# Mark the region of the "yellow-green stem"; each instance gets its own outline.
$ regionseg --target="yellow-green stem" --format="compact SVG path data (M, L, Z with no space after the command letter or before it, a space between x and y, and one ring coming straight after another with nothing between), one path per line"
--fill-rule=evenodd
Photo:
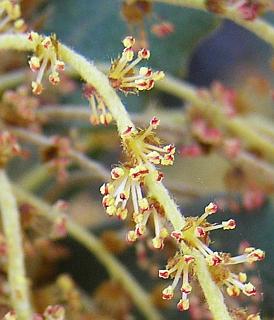
M162 185L158 183L153 176L149 175L148 175L145 181L149 191L150 195L157 199L160 203L165 203L165 210L166 216L168 220L172 221L172 224L175 230L181 230L183 227L185 223L185 219L184 218L181 214L176 204L171 197L167 189L160 186ZM178 212L180 214L175 215L174 216L174 212ZM173 212L173 213L172 217L168 215Z
M0 171L0 204L3 228L7 246L8 256L8 279L10 287L10 295L12 306L16 312L18 320L30 320L32 316L32 310L29 297L28 284L26 276L24 261L24 252L22 242L22 235L20 223L20 217L15 198L8 178L2 168Z
M195 269L198 280L201 286L208 304L210 310L215 320L232 320L232 319L227 310L224 301L223 295L219 288L213 280L209 272L208 267L204 258L198 251L194 250L193 249L192 254L195 258Z
M137 282L121 263L119 263L108 251L104 246L99 239L79 225L75 223L72 219L68 219L67 224L68 233L77 241L80 243L96 256L96 257L104 266L112 278L120 283L125 290L126 290L133 301L143 314L148 320L160 320L163 318L153 306L146 292L139 286ZM62 213L53 208L45 202L19 187L14 187L14 191L18 200L26 202L38 209L38 214L39 214L54 222Z

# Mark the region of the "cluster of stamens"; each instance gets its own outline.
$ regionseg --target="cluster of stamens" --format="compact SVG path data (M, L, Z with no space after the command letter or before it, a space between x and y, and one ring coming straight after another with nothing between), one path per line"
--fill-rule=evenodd
M164 74L163 71L159 71L153 72L151 68L143 67L140 68L138 74L134 69L138 63L142 60L148 60L150 56L150 51L144 48L138 51L137 58L134 59L134 51L133 47L135 43L135 39L131 36L127 36L123 41L124 49L121 56L117 59L113 61L109 73L109 79L111 84L115 89L119 89L125 93L138 93L138 91L149 90L153 88L155 82L164 78Z
M161 121L155 117L153 117L148 128L144 130L134 130L130 127L123 133L122 137L123 145L125 149L129 154L131 158L135 160L138 165L145 165L150 163L156 165L172 165L174 161L175 150L175 146L171 144L170 145L162 146L160 145L160 141L155 134L153 130L157 128Z
M129 199L133 209L130 215L135 225L135 229L129 231L127 237L128 242L132 242L143 236L146 232L148 221L152 219L155 231L155 235L152 240L153 247L159 249L163 248L164 240L168 235L168 230L164 227L165 223L164 213L157 201L153 199L148 199L145 195L145 179L150 173L156 181L160 182L163 178L163 174L155 169L154 165L169 165L173 164L175 151L175 147L172 145L162 147L159 140L153 131L158 126L160 121L155 116L150 122L149 127L145 130L136 130L130 127L122 134L122 143L128 158L128 162L123 166L115 167L111 172L112 181L102 186L100 190L104 197L102 201L107 213L111 216L116 216L123 220L128 216Z
M265 253L261 250L250 247L245 249L243 254L235 257L231 257L230 253L216 252L209 248L210 239L209 238L209 232L217 229L230 230L236 227L235 221L231 219L220 224L211 224L206 221L207 216L217 213L217 205L211 202L205 209L204 214L197 218L187 218L186 224L182 230L178 231L173 231L171 235L182 249L168 262L166 270L159 270L159 276L166 279L170 277L174 279L172 284L163 290L163 299L172 299L174 290L178 283L180 278L182 278L182 297L178 304L178 310L187 310L189 307L189 301L187 297L191 290L189 283L189 266L191 262L193 267L190 269L193 274L195 273L195 261L194 257L183 254L183 247L186 246L192 250L198 250L205 259L213 278L219 286L225 285L227 294L231 296L238 296L241 292L248 296L252 296L256 294L256 289L249 281L248 283L246 274L241 272L238 274L230 271L229 267L243 263L251 263L264 260Z
M149 219L152 218L155 231L155 237L153 237L152 242L153 247L157 249L162 249L164 245L164 240L168 235L168 230L164 227L165 221L164 217L157 202L150 199L145 196L144 184L144 180L149 171L145 166L141 165L133 168L115 167L111 172L112 182L103 185L100 189L102 195L104 196L102 202L109 216L117 216L118 218L123 220L127 218L128 214L128 201L131 199L133 209L130 215L135 225L134 230L130 230L127 235L127 241L132 242L145 235Z
M189 276L192 272L192 266L194 261L194 257L190 255L184 255L178 252L174 257L169 260L167 265L167 269L163 270L159 270L159 277L164 279L173 278L172 284L167 287L163 290L162 295L163 299L168 300L172 299L174 295L174 291L178 284L182 277L181 295L182 293L181 298L177 305L178 310L183 311L189 309L189 302L188 295L192 292L192 288L189 282Z
M86 84L83 91L86 98L89 102L91 109L92 114L91 114L90 118L90 122L94 125L102 124L106 125L110 124L112 120L112 116L105 103L101 96L93 86L89 84Z
M27 86L21 86L14 90L6 90L3 94L1 102L0 115L7 123L11 124L15 124L21 126L27 126L36 124L36 111L38 107L39 103L38 99L32 95L30 93Z
M59 55L58 48L59 44L57 40L55 35L47 36L42 36L35 32L31 32L28 37L29 41L33 42L33 47L35 54L30 58L29 63L30 67L33 72L37 72L37 76L36 81L32 81L32 92L38 95L41 94L43 90L42 81L43 76L47 69L50 69L50 73L48 78L51 84L54 85L58 84L60 81L59 72L64 70L65 66L63 61L60 60Z
M150 171L144 166L139 166L132 168L128 168L124 166L114 167L111 172L112 182L101 185L103 186L99 189L103 197L102 203L106 210L107 214L111 216L115 215L123 220L126 219L128 212L127 205L130 198L131 198L134 211L134 215L142 214L148 210L149 206L147 198L143 194L143 182L145 177Z
M24 20L20 18L21 16L21 12L20 5L16 2L18 1L10 0L3 0L1 1L0 2L0 32L5 31L15 31L24 32L26 27Z
M168 237L169 233L165 225L165 219L160 207L159 208L158 203L153 201L149 198L149 208L145 212L133 215L133 220L135 224L135 229L128 232L127 239L129 242L133 242L144 235L145 235L147 227L148 221L151 217L154 227L154 236L152 239L152 244L153 248L158 249L162 249L164 246L164 240Z

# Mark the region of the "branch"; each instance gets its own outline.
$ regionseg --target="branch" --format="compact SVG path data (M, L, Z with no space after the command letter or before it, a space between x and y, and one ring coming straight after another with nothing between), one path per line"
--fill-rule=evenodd
M79 164L80 167L87 169L94 173L94 176L99 178L104 181L109 178L109 172L98 162L89 158L76 150L70 149L68 156L74 161ZM38 146L47 147L52 145L51 139L41 135L33 132L29 132L28 130L19 128L11 127L7 129L20 139Z
M24 252L22 242L22 235L20 223L20 218L15 198L14 198L10 183L2 168L0 171L0 205L2 217L3 229L7 245L8 257L8 278L10 287L11 303L17 314L18 320L29 320L32 316L32 309L30 304L28 286L24 263Z
M121 284L139 309L147 319L154 320L161 320L162 318L158 311L153 307L147 294L139 285L129 272L125 268L122 264L111 255L103 245L99 239L76 223L71 219L68 218L67 225L68 232L74 239L80 243L87 249L94 254L95 257L104 265L110 276ZM63 214L58 211L40 199L18 187L14 187L14 191L18 200L26 202L38 209L38 213L54 223L58 217Z
M66 63L76 70L84 81L93 85L108 107L117 124L117 128L120 135L129 127L135 128L125 108L114 89L111 86L107 77L101 72L91 63L87 61L84 57L70 49L61 43L59 49L60 58ZM151 187L150 192L156 199L164 209L167 218L174 227L175 230L181 230L185 223L185 220L175 203L162 183L155 183L148 174L147 181ZM25 35L0 35L0 49L32 50L32 45ZM226 307L220 300L219 305L223 307L223 314L227 313ZM217 300L223 297L215 296ZM213 281L210 277L208 281L211 282ZM212 299L207 302L212 303ZM210 305L210 309L215 307ZM214 303L219 304L215 300Z

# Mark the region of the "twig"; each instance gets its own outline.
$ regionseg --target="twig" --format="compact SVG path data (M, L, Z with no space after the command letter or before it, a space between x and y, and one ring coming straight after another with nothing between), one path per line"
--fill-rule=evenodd
M28 283L26 276L24 261L24 252L22 242L22 235L20 223L20 218L17 206L9 180L2 168L0 171L0 204L4 234L6 239L8 255L8 277L10 288L10 293L12 305L16 312L18 320L30 320L32 315L32 310L29 297L28 287Z
M89 170L94 172L94 176L99 178L105 181L109 178L109 172L99 163L89 158L76 150L70 149L67 155L81 167ZM24 141L32 143L35 145L45 147L52 145L52 141L48 138L39 134L33 132L29 132L29 131L24 129L12 127L8 127L8 130L20 139L24 140Z

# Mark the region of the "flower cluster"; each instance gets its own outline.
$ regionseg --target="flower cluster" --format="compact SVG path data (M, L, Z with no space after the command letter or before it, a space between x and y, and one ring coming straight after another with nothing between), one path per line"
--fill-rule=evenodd
M22 151L21 148L17 142L17 139L12 134L7 131L1 131L0 134L0 167L4 167L9 160L14 156L22 155Z
M97 91L92 85L88 84L87 83L84 87L83 92L86 99L88 99L89 103L90 104L92 113L90 119L91 124L96 125L101 124L99 123L106 125L110 124L112 120L112 116L104 101L100 95Z
M163 213L160 209L160 207L157 202L150 199L145 196L144 184L144 180L149 171L145 166L140 165L134 168L118 167L114 168L111 172L112 182L103 185L100 189L101 193L104 197L103 198L102 203L105 208L107 213L111 216L115 215L122 220L126 219L128 215L128 201L131 199L133 210L131 214L133 221L135 225L135 229L128 232L127 239L129 242L133 242L146 233L146 228L149 218L152 217L155 231L155 236L152 240L153 247L159 249L163 248L164 243L163 242L168 235L168 231L164 226L165 220L163 217Z
M37 120L36 115L36 111L38 107L39 103L37 97L31 96L27 86L21 86L14 90L8 90L4 92L2 98L1 103L0 113L2 118L9 124L21 126L26 127L30 125L35 125Z
M59 72L64 70L64 62L60 60L59 53L59 43L55 35L47 36L42 36L35 32L31 32L28 37L29 41L33 42L33 49L35 54L30 58L29 63L30 67L33 72L38 72L36 80L32 82L32 92L38 95L42 93L43 89L42 83L42 79L45 72L48 68L50 69L49 80L51 84L55 85L60 82Z
M255 20L263 11L263 10L267 8L267 4L260 0L239 0L235 1L232 1L232 7L236 9L239 13L242 19L246 20L251 21Z
M231 10L236 10L241 18L248 21L253 21L266 10L270 10L273 9L273 3L269 0L206 0L206 6L208 10L217 14L225 14L226 10L230 9Z
M135 48L148 47L149 43L147 28L146 28L152 21L156 20L156 23L153 23L150 28L151 33L155 35L160 38L166 37L167 36L174 31L174 25L170 22L161 18L156 12L153 7L153 2L146 0L123 0L121 6L121 13L123 17L127 23L131 32L133 31L136 38Z
M174 25L168 21L163 21L157 24L152 25L151 30L151 32L155 34L157 37L162 38L167 36L171 33L174 32Z
M150 1L146 0L122 0L121 3L121 14L125 21L127 22L130 32L134 31L134 35L136 39L136 47L140 48L144 47L148 47L148 38L147 33L145 28L146 20L155 15L153 11L153 5Z
M234 116L237 112L237 93L234 89L224 86L221 82L217 81L215 81L210 85L210 90L204 89L200 89L199 91L199 95L204 99L209 101L209 103L218 103L222 107L222 111L225 115L230 117Z
M138 51L136 58L134 60L134 51L133 47L135 43L135 39L131 36L127 36L123 41L124 49L121 56L117 59L112 62L111 67L109 73L109 79L111 84L113 88L118 89L125 93L138 93L138 91L149 90L153 88L155 82L164 78L164 74L163 71L159 71L153 72L151 68L145 67L140 67L138 74L134 69L138 63L142 60L148 60L150 56L150 52L148 49L144 48Z
M236 225L235 221L231 219L220 224L211 224L206 220L208 216L217 213L217 204L211 203L205 209L204 215L198 217L191 217L187 218L185 226L182 230L174 231L170 234L177 242L180 249L173 258L169 260L165 270L159 270L159 276L164 279L173 278L173 283L163 290L163 299L171 299L174 294L174 290L182 277L182 285L181 289L182 295L181 299L178 304L178 310L187 310L189 307L189 302L188 295L191 291L191 287L189 283L189 278L195 274L195 259L192 255L184 254L185 246L191 250L198 250L205 259L214 280L220 286L226 286L226 291L229 296L238 296L241 292L248 296L252 296L256 294L256 289L249 281L248 283L246 274L241 272L237 274L229 270L229 266L245 263L251 263L263 260L265 255L262 250L249 247L244 250L243 254L233 257L228 253L216 252L209 248L210 241L209 232L218 229L229 230L234 229Z
M193 137L197 140L199 144L206 146L218 146L221 144L222 138L222 132L217 128L211 125L206 119L201 118L197 118L192 121L191 128L191 130Z
M123 165L113 168L111 172L112 181L103 185L100 190L102 195L104 196L102 201L107 213L111 216L116 216L123 220L128 216L129 199L132 204L133 210L130 215L135 224L135 229L128 232L127 240L131 242L144 235L149 218L151 217L153 221L155 232L155 237L151 240L154 248L162 249L164 239L168 236L168 232L164 225L165 224L164 213L157 201L145 196L145 178L150 174L158 181L162 180L163 174L155 169L153 164L172 165L174 160L175 148L172 144L162 147L159 140L153 131L159 125L159 121L155 116L150 122L149 127L145 130L136 130L130 127L122 134L122 142L128 161Z
M175 146L171 144L162 147L159 139L156 135L154 131L160 124L160 120L155 117L153 117L148 128L144 130L135 130L134 131L132 127L128 127L126 131L122 135L122 143L125 151L128 155L131 160L132 165L146 165L150 163L156 165L172 165L174 161L175 150Z
M0 32L5 31L9 31L13 30L21 32L23 32L26 30L26 26L23 19L21 19L21 12L20 5L16 2L18 1L10 0L1 0L0 3Z
M32 320L64 320L65 318L65 308L60 305L56 305L52 306L48 306L44 312L43 315L38 314L34 314L32 318ZM10 311L4 316L3 320L17 320L17 316L15 312L16 311Z
M67 168L70 163L69 155L71 148L70 142L67 138L59 136L53 136L52 139L52 144L45 148L42 153L43 161L49 164L50 168L57 171L58 176L56 177L58 178L60 182L64 182L68 175Z
M138 166L133 168L122 166L113 168L111 172L112 182L103 185L100 189L101 194L104 196L102 202L102 203L106 210L107 214L111 216L116 215L122 220L126 219L128 213L127 206L128 200L131 198L134 211L134 215L142 214L149 209L148 199L143 196L144 192L142 188L144 181L145 176L150 172L145 166Z

